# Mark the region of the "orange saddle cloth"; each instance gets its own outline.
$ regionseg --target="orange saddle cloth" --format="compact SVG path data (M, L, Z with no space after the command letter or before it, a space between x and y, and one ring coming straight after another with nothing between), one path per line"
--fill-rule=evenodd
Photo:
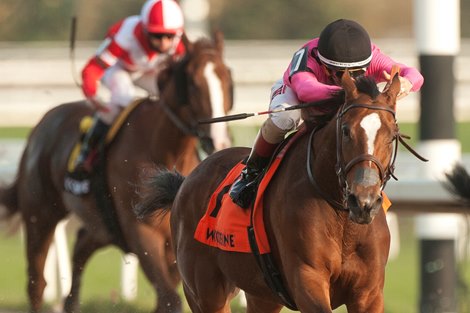
M248 230L252 226L255 235L256 243L259 254L270 253L270 246L266 233L263 218L263 204L264 192L276 171L286 152L294 142L307 131L303 126L289 141L277 155L264 176L260 182L253 208L244 209L233 203L228 193L233 183L239 176L245 165L240 162L234 166L217 188L210 198L206 212L199 222L193 237L200 242L226 251L249 253L253 252L249 241ZM384 199L383 206L385 213L391 204L384 192L383 194Z
M256 197L254 204L251 208L244 209L235 204L230 197L228 193L232 184L239 176L245 165L240 162L234 166L214 192L211 197L205 214L199 222L194 235L195 239L205 244L224 250L237 252L252 253L252 249L248 237L248 229L252 225L259 253L264 254L270 252L270 247L265 230L263 218L263 200L264 192L289 147L301 136L305 133L305 128L303 127L293 135L289 141L277 155L259 184Z

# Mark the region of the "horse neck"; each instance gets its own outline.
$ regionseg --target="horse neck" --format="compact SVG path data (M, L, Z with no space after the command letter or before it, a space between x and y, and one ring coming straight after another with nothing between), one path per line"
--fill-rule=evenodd
M328 195L333 199L338 200L341 194L338 178L336 174L337 147L336 146L336 119L332 119L327 125L317 131L313 139L313 146L309 147L313 152L312 164L313 174L320 187Z
M180 113L175 107L175 103L161 103L166 99L162 99L158 102L154 103L149 103L141 108L131 119L130 123L136 124L136 129L129 135L133 138L128 139L131 145L138 148L146 159L160 165L164 165L171 168L176 164L180 167L184 167L185 160L195 158L191 154L195 154L197 139L190 135L186 134L176 126L174 122L169 118L167 113L162 106L165 105L177 115Z

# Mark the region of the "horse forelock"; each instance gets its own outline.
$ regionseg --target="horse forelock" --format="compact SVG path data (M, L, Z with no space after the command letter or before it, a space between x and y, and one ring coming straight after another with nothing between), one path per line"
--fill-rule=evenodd
M375 81L372 77L366 76L359 76L356 80L355 82L358 92L368 94L372 99L376 99L380 94L380 92Z

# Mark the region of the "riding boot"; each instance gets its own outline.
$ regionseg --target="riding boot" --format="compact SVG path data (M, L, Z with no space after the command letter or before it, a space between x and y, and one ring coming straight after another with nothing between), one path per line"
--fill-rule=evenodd
M278 144L273 144L266 141L263 136L261 130L256 139L251 152L246 162L246 166L242 171L240 176L231 187L229 194L234 203L243 208L248 208L253 201L255 195L257 182L257 178L262 172L268 163Z
M96 115L93 118L94 120L92 125L85 135L83 139L78 157L77 157L75 169L78 170L84 170L90 173L91 169L91 165L87 161L89 157L90 152L97 146L97 144L103 141L110 127L109 125L104 122Z

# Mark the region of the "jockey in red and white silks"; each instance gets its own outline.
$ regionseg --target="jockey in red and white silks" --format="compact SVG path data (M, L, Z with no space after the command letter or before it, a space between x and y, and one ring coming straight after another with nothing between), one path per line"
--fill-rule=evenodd
M110 126L121 110L129 104L135 96L135 85L145 90L151 95L158 96L157 81L159 66L166 57L179 57L185 53L185 49L181 39L183 32L184 22L182 10L177 2L173 0L148 0L143 6L140 15L130 16L114 24L108 31L105 39L95 54L87 63L82 71L82 91L89 102L96 110L92 127L84 137L79 155L76 162L75 169L86 169L86 161L90 152L98 142L103 139ZM97 96L100 82L110 91L110 101L103 101Z
M183 15L177 3L172 0L153 0L145 3L140 16L130 16L114 24L109 30L105 39L95 54L88 62L82 71L83 93L93 104L97 105L102 119L109 124L113 121L119 111L119 107L125 107L132 101L135 95L135 85L144 89L151 95L157 95L156 78L159 63L169 55L182 55L185 51L181 41L181 36L183 32ZM100 80L110 91L110 99L105 108L99 107L104 103L96 98ZM156 46L151 42L157 37L162 36L160 40L166 42Z

